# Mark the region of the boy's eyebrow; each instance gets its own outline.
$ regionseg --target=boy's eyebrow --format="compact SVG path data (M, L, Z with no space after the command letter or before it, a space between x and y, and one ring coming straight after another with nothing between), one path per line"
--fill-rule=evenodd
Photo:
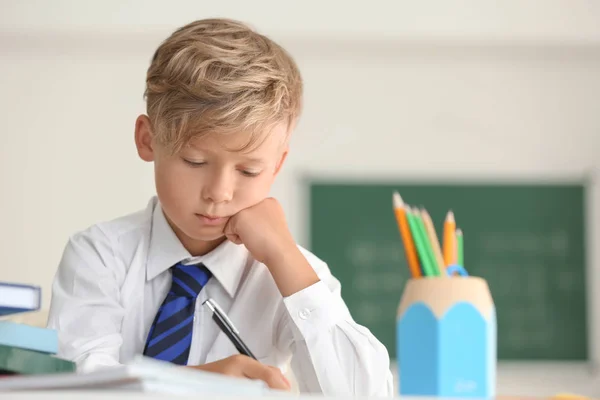
M240 159L244 162L260 164L264 164L265 160L262 158L257 156L245 155L242 153L243 154L239 154ZM204 148L201 146L197 144L193 143L189 143L188 147L198 151L207 152L212 152L208 149ZM238 152L232 151L229 152L233 153L237 153Z
M262 158L254 157L242 157L242 159L246 162L261 164L265 162L264 161Z

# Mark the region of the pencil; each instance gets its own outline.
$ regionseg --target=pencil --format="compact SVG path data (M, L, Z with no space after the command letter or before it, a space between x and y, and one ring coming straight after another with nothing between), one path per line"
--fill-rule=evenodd
M457 264L464 267L464 242L463 233L461 229L457 229L456 232L457 255Z
M406 207L399 193L394 191L393 196L393 203L395 215L403 243L407 260L408 266L413 278L421 277L422 275L414 242L408 223L406 212Z
M407 207L406 212L407 217L418 253L422 268L423 268L423 276L435 276L435 270L431 260L430 259L425 242L424 232L422 232L420 227L418 211Z
M425 208L421 208L421 216L427 232L432 248L433 253L438 269L440 273L444 270L445 266L443 257L438 237L430 215Z
M427 258L428 258L433 276L440 276L440 269L438 268L436 259L434 255L433 247L432 245L420 211L416 206L414 209L415 217L416 221L417 220L421 236L422 236Z
M455 218L453 212L449 211L447 214L444 224L443 235L443 253L445 265L446 267L455 263L456 263L456 227Z

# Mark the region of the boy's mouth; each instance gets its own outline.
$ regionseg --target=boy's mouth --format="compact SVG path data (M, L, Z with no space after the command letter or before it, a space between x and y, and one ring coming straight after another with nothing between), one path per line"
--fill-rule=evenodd
M227 218L227 217L212 216L210 215L196 214L196 215L204 225L219 225L225 222Z

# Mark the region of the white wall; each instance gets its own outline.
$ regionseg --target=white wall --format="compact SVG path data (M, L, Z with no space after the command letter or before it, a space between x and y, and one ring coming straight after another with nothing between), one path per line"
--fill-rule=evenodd
M600 3L550 1L537 3L503 2L502 8L494 2L447 2L379 3L381 8L366 10L340 2L298 2L285 11L278 1L218 4L186 1L167 9L155 2L141 7L142 1L88 3L60 1L40 2L0 2L0 138L0 210L4 211L0 226L0 280L36 283L44 287L44 308L49 306L50 284L67 237L79 228L142 208L153 191L152 167L136 158L133 137L134 118L145 109L142 98L145 70L155 47L173 28L192 19L218 15L243 19L284 43L298 60L306 83L306 109L293 141L293 151L273 192L285 206L292 231L301 243L307 243L306 214L302 179L308 175L358 177L536 178L578 179L593 171L600 171L600 120L598 116L600 86ZM507 366L498 379L506 392L575 390L595 384L585 368L541 365L524 371ZM600 253L596 249L600 236L600 176L590 196L593 222L590 226L590 287L592 310L593 357L600 362L600 294ZM540 383L538 376L547 377L558 386Z
M467 38L481 40L499 39L572 42L597 41L600 37L598 22L600 4L587 0L533 0L525 2L517 0L458 0L451 2L436 0L404 1L382 0L368 6L361 2L307 0L300 2L278 2L274 0L257 0L250 2L239 0L222 1L174 0L167 6L161 1L111 0L90 3L73 0L55 0L51 2L43 0L3 0L1 4L0 29L4 31L33 31L38 32L61 31L132 32L163 32L194 18L221 16L243 19L273 35L321 35L410 37Z

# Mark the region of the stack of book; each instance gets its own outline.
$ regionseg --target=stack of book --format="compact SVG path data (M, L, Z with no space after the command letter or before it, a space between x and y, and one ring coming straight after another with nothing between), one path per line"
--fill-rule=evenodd
M9 320L0 320L0 376L13 375L26 375L49 374L64 372L72 372L76 370L75 363L55 357L58 349L58 341L57 332L54 330L13 322ZM41 289L37 286L7 283L0 282L0 317L5 317L20 313L38 311L41 305Z
M180 394L264 396L288 395L288 393L269 389L262 381L231 377L223 375L179 366L174 364L139 356L129 364L85 373L77 372L74 363L55 357L58 347L57 331L4 320L0 320L0 398L4 392L59 390L138 392ZM40 287L0 283L0 317L20 313L40 310L41 292Z
M185 395L194 394L205 396L210 395L255 397L268 395L273 396L287 396L291 393L269 389L263 381L240 378L188 368L162 361L141 356L137 356L132 362L127 365L100 369L85 373L74 373L31 375L23 375L0 379L0 398L4 392L35 391L57 391L76 390L81 393L96 391L129 392L137 392L171 394Z

